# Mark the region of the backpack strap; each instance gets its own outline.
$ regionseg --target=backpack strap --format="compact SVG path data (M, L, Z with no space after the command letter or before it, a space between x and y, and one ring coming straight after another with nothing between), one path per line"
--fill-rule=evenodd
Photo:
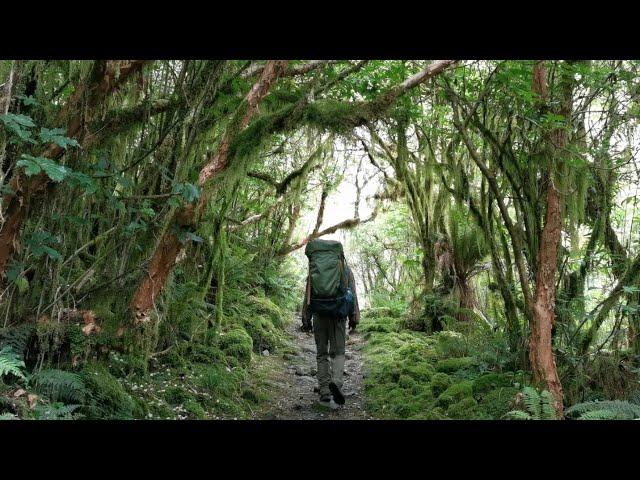
M307 279L306 303L307 307L308 306L310 305L311 289L311 276L309 271Z

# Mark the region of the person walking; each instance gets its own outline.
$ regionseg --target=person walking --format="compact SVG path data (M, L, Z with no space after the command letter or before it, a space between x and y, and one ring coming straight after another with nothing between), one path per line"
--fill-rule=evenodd
M340 406L346 402L342 390L345 361L346 327L348 321L349 333L354 332L360 320L360 314L356 292L354 276L345 259L342 244L338 241L315 239L307 244L305 253L309 260L309 270L307 278L302 313L302 331L313 331L316 346L317 376L321 405L331 407L331 399Z

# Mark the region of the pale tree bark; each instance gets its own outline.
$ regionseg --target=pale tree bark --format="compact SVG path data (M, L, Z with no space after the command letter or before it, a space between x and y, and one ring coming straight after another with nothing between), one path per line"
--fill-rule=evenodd
M77 86L74 92L59 113L55 123L66 126L66 136L78 140L81 144L89 135L85 135L85 125L91 121L91 117L106 98L124 84L131 76L140 71L145 62L141 60L130 60L126 61L97 61L88 80ZM8 262L18 246L20 230L25 219L29 205L34 198L43 194L51 182L44 172L29 178L21 170L14 173L9 185L13 193L6 195L3 202L5 220L0 231L0 277L4 275ZM39 155L54 160L60 159L66 150L53 142Z
M170 221L166 230L160 239L152 255L147 274L138 287L132 298L130 305L134 318L134 323L147 323L150 319L150 313L154 307L157 296L161 293L183 247L175 229L194 225L197 213L205 207L207 196L203 194L197 206L189 204L178 209ZM202 187L210 180L226 169L230 165L229 150L232 142L240 132L246 128L257 113L258 105L266 96L273 85L286 69L287 61L269 60L262 70L259 78L245 97L243 104L240 108L246 108L238 125L231 125L224 134L216 151L202 168L199 175L198 185Z

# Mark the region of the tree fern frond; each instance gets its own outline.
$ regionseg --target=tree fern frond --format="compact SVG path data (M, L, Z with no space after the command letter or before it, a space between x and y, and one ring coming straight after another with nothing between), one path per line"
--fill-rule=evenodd
M0 414L0 421L3 420L14 420L18 419L18 417L11 413L2 413L4 414Z

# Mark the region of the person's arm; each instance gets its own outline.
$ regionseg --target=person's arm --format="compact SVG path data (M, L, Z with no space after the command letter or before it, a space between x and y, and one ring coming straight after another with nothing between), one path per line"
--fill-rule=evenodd
M349 281L350 287L354 297L354 308L352 312L348 317L348 321L350 330L355 330L357 325L360 321L360 313L357 295L355 282L355 278L350 267L349 270Z
M309 303L310 297L310 280L308 275L304 292L304 296L302 312L302 330L307 331L312 330L312 321L311 323L312 314Z

